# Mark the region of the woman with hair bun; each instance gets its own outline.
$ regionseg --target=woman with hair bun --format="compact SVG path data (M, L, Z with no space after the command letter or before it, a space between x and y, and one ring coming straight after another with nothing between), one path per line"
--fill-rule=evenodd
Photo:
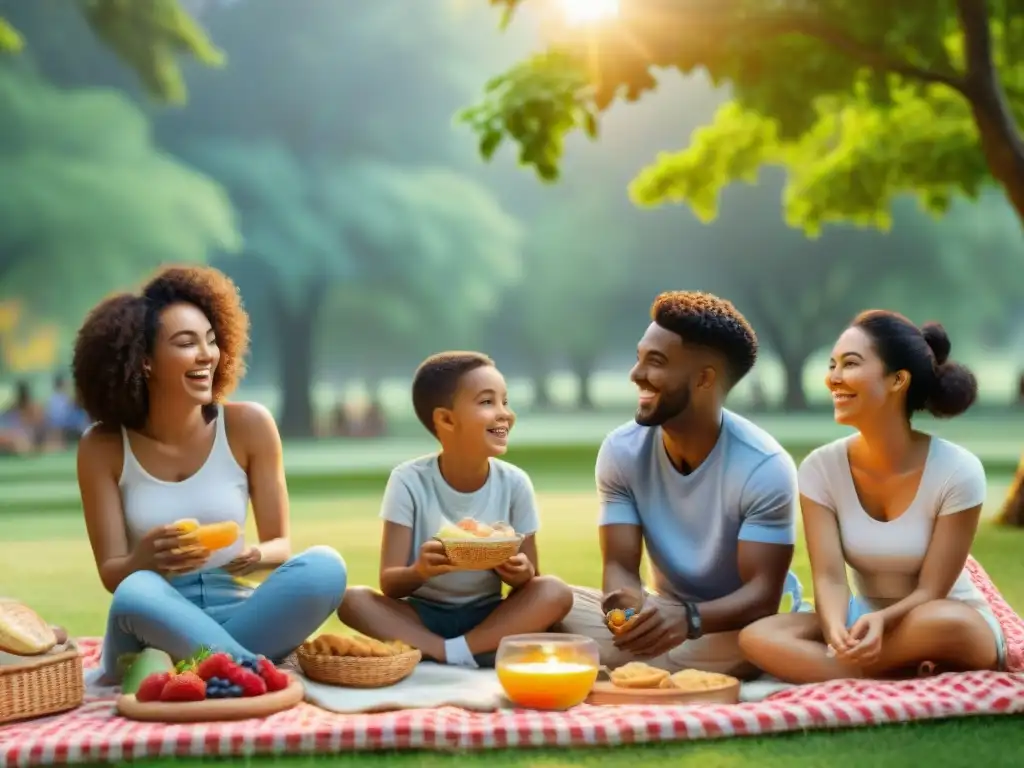
M82 406L96 423L82 438L78 452L78 478L87 531L101 582L113 596L104 642L101 680L117 682L127 660L144 647L156 647L179 661L205 647L253 661L260 654L276 662L288 655L336 611L346 589L346 567L338 552L321 545L292 556L289 532L289 510L280 437L272 415L258 403L224 402L242 377L248 340L248 319L234 283L216 269L171 267L161 271L138 293L122 293L108 298L91 311L78 333L73 353L73 377ZM239 537L232 545L213 551L185 544L175 522L192 518L203 524L234 522L244 530L251 503L258 539L254 544ZM257 570L274 571L257 588L242 577Z
M852 677L882 677L932 673L936 670L997 670L1005 664L1005 639L997 619L965 569L985 498L986 476L980 460L961 446L912 428L911 417L920 410L946 419L965 412L977 398L977 382L971 370L949 359L950 340L942 326L931 322L920 329L901 314L872 310L857 316L834 345L825 382L833 398L835 421L854 428L855 433L818 448L804 460L799 470L802 516L813 576L816 611L774 615L751 625L740 634L740 645L749 662L786 682L805 683ZM847 578L849 565L856 590L852 594Z

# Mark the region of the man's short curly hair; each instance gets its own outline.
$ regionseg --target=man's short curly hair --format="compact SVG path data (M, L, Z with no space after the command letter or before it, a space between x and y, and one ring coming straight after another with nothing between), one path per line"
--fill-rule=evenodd
M233 391L244 374L249 338L249 320L236 285L220 271L207 267L169 267L161 270L137 293L121 293L110 296L90 311L77 335L73 351L72 376L81 405L91 418L103 424L138 430L144 426L149 410L148 390L143 367L144 361L152 352L160 314L168 306L179 303L193 304L207 316L216 335L220 358L213 380L213 399L217 404Z
M656 298L651 307L651 318L659 326L677 334L685 343L710 349L722 355L727 362L728 388L732 387L746 376L755 364L758 352L758 342L755 332L744 317L731 302L705 292L675 291L663 293Z
M478 368L494 365L494 361L488 356L478 352L448 351L430 356L419 365L414 375L412 386L412 398L414 410L419 420L432 435L437 435L434 425L433 415L436 408L451 408L461 380L464 375Z

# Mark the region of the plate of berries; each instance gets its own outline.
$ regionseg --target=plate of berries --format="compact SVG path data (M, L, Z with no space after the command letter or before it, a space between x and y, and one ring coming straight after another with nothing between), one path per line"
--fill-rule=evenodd
M126 676L125 684L116 704L117 713L128 719L153 722L203 722L264 717L291 708L304 699L304 687L298 678L278 668L264 657L236 659L226 653L202 651L191 658L169 667L160 658L167 659L165 654L154 654L148 659L139 658Z

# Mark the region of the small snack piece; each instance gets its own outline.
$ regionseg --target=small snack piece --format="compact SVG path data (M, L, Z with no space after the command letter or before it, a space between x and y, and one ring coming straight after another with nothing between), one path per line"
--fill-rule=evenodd
M52 627L34 611L22 603L8 599L0 599L0 650L16 655L28 656L41 655L51 650L57 643L57 638Z
M412 651L412 647L401 641L395 640L383 641L363 636L352 636L328 634L322 634L311 641L307 641L303 646L304 650L311 655L344 657L379 658L395 656Z
M619 635L625 632L631 625L637 614L636 610L631 607L626 609L614 609L608 612L605 617L605 622L609 629L614 634Z
M233 521L228 521L204 525L200 525L196 519L183 519L175 522L173 526L177 528L180 534L188 543L176 551L185 552L204 549L212 552L232 545L242 534L241 528Z
M664 689L675 689L690 692L700 692L725 688L736 683L737 679L724 674L708 672L694 669L684 669L669 676L661 682L660 687Z
M642 662L630 662L610 672L609 676L613 684L618 687L638 689L647 689L658 688L669 675L668 671L656 668Z

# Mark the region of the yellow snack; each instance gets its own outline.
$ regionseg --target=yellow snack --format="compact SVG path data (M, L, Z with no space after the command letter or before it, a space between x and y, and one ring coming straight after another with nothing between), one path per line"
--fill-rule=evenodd
M661 682L660 687L675 689L691 692L714 690L727 687L737 682L736 678L724 674L708 672L692 669L685 669L670 675Z
M203 525L199 525L195 519L184 519L177 521L173 524L187 541L209 551L219 550L232 545L243 532L238 524L232 521Z
M618 687L638 689L648 689L660 687L663 681L669 677L669 671L656 668L641 662L630 662L610 672L609 676L613 684Z

